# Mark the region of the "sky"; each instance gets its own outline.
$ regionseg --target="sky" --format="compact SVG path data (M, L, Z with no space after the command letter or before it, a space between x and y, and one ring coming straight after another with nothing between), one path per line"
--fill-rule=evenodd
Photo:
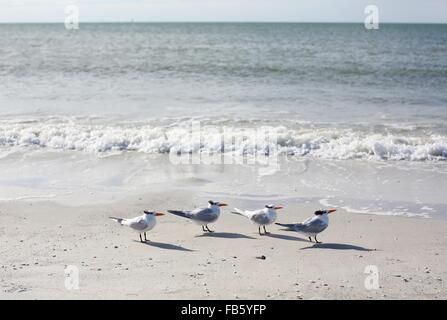
M153 21L157 22L170 21L241 21L254 22L258 21L273 22L363 22L366 16L364 12L366 5L376 5L379 10L379 22L441 23L447 23L447 0L0 0L0 23L17 22L65 22L65 7L72 4L79 6L79 22L121 22L128 21L145 22Z

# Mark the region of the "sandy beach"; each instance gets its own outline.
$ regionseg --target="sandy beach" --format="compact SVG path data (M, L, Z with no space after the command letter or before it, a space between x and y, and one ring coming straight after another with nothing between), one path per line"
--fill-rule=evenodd
M220 219L212 228L216 233L203 234L199 226L170 214L159 218L157 226L147 235L151 241L145 244L140 243L136 234L108 219L109 216L127 213L128 218L136 215L150 203L152 208L161 209L172 206L186 208L201 200L188 192L164 193L151 192L106 205L65 206L49 201L12 201L0 203L0 235L1 239L0 298L5 299L422 299L447 299L446 283L447 279L446 221L430 219L352 214L341 209L331 216L330 226L319 238L323 244L311 243L296 233L284 231L278 226L269 226L270 236L258 236L256 227L249 222L224 210ZM278 221L286 222L301 221L310 215L316 204L287 206L279 215ZM365 266L377 266L380 288L371 290L365 289ZM64 270L67 265L76 266L79 271L79 290L65 288L66 277Z

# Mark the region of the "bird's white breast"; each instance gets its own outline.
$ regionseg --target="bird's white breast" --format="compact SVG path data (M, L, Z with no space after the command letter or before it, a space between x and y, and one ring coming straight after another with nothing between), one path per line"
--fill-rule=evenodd
M153 215L146 215L145 220L147 224L147 226L144 231L146 231L150 230L154 228L156 224L156 217Z

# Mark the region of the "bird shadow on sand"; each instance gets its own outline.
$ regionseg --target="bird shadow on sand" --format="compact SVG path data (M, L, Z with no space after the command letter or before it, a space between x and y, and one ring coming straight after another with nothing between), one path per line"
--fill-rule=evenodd
M155 247L162 249L171 250L184 251L188 252L192 252L195 250L193 250L176 245L167 243L156 242L152 241L148 241L143 243L142 244L150 246ZM141 243L140 241L134 240L134 242L138 242Z
M370 249L359 246L347 244L337 243L316 243L311 246L299 249L301 250L310 249L325 249L344 250L348 250L367 251L378 251L375 249Z
M306 242L307 240L297 237L288 235L278 234L274 234L271 233L267 234L262 236L264 236L279 239L293 241L301 241Z
M247 239L257 239L252 237L237 233L219 232L214 232L210 233L206 233L196 236L197 237L214 237L218 238L237 239L242 239L240 238Z

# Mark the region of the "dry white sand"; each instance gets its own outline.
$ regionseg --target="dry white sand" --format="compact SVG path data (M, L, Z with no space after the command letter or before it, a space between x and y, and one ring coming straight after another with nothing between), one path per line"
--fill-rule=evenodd
M109 216L134 217L143 209L189 208L200 200L185 192L152 192L146 195L133 197L115 204L79 206L64 206L48 201L13 201L0 203L0 299L265 299L447 299L447 263L447 225L444 220L352 214L340 210L332 215L329 228L319 236L320 244L311 243L296 233L284 231L278 226L269 226L270 236L258 236L256 227L239 216L233 215L226 209L217 223L210 227L217 232L205 235L199 226L181 218L169 215L159 218L157 227L147 235L151 242L143 244L138 241L138 235L108 219ZM311 215L318 204L289 206L280 212L278 222L301 221ZM65 287L66 276L63 270L68 264L79 268L79 289L70 290ZM369 290L365 286L365 268L371 264L378 268L379 289ZM231 203L232 199L216 199Z

